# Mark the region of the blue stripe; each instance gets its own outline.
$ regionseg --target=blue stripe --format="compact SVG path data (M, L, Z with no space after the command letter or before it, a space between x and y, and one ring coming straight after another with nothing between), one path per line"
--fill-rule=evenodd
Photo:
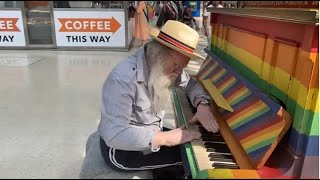
M217 63L213 61L209 61L208 64L201 70L201 74L202 74L202 72L204 72L209 69L210 66L212 66ZM200 74L200 72L198 74ZM205 73L204 74L205 74Z
M270 147L270 145L268 145L264 147L256 150L252 152L251 152L247 155L249 156L251 161L257 166L258 164L261 160Z
M253 130L257 128L260 129L262 128L260 127L264 125L263 121L264 122L268 122L272 121L272 123L271 125L276 123L280 121L274 116L276 115L271 114L271 111L267 111L269 112L265 113L262 115L253 119L249 122L242 125L235 129L232 129L233 133L237 136L242 136L242 135L247 133L251 131L257 132Z
M215 81L214 85L215 84L216 87L218 84L219 83L224 83L222 82L227 81L225 80L231 76L229 73L225 73L225 74Z
M315 156L319 156L319 136L307 136L303 134L299 134L294 128L291 128L290 133L290 138L289 143L291 148L295 151L295 155L300 156L298 155Z

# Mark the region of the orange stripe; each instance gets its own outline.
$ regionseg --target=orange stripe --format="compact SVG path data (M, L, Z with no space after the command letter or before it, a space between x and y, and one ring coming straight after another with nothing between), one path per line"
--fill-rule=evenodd
M227 120L228 124L232 124L231 123L239 118L245 114L249 111L253 109L262 104L262 103L259 99L257 102L252 104L248 107L246 108L242 111L236 114L235 114L228 119Z
M243 144L247 143L247 142L260 137L261 136L268 133L278 131L279 128L283 128L284 122L282 121L279 122L274 124L268 127L263 129L264 130L259 131L256 133L252 134L249 136L245 138L240 140L240 143Z
M168 37L162 34L159 34L158 36L175 45L178 47L191 53L193 53L194 50L191 49L183 45L178 42L173 40L174 39L171 39Z
M264 38L243 32L240 31L234 28L230 28L228 36L228 42L232 44L237 47L242 49L261 59L263 59L263 53L265 45L265 41L266 39ZM244 38L245 40L245 41L243 40Z
M234 93L230 96L227 98L226 99L229 103L229 100L236 96L241 92L245 90L243 89L247 88L243 85L242 86L238 91L237 89L236 93Z

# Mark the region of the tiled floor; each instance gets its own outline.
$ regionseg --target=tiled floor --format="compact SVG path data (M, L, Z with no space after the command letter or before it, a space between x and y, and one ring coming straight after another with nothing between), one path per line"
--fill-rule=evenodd
M67 51L33 50L0 50L0 161L0 178L79 178L79 173L84 156L85 144L89 134L95 131L100 117L100 101L102 84L110 71L119 61L135 51L134 47L128 52L94 51ZM189 62L188 72L196 73L202 61ZM174 126L172 108L168 102L167 126ZM205 37L201 37L201 41L197 51L203 54L202 50L206 45Z

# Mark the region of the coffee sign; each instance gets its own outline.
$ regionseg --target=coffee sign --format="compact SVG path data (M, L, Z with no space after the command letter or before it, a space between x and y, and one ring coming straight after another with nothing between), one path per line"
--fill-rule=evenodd
M0 46L26 46L25 41L25 37L22 19L22 15L21 11L11 10L0 10Z
M56 38L57 46L76 46L99 47L109 46L116 47L125 47L125 33L124 12L102 11L54 11L55 24Z

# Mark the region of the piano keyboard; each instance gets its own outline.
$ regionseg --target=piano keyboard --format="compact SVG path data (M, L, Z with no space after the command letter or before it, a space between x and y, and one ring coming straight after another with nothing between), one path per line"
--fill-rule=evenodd
M207 169L212 169L216 168L218 169L222 168L227 169L239 169L239 166L237 164L223 138L219 132L215 133L210 133L203 128L200 123L190 124L187 123L193 116L196 112L196 108L192 106L189 100L186 96L185 91L179 88L176 88L176 92L180 102L181 106L182 113L186 122L185 123L187 129L197 131L201 133L202 135L200 140L195 140L190 143L192 147L193 151L195 157L194 158L197 164L199 171Z

